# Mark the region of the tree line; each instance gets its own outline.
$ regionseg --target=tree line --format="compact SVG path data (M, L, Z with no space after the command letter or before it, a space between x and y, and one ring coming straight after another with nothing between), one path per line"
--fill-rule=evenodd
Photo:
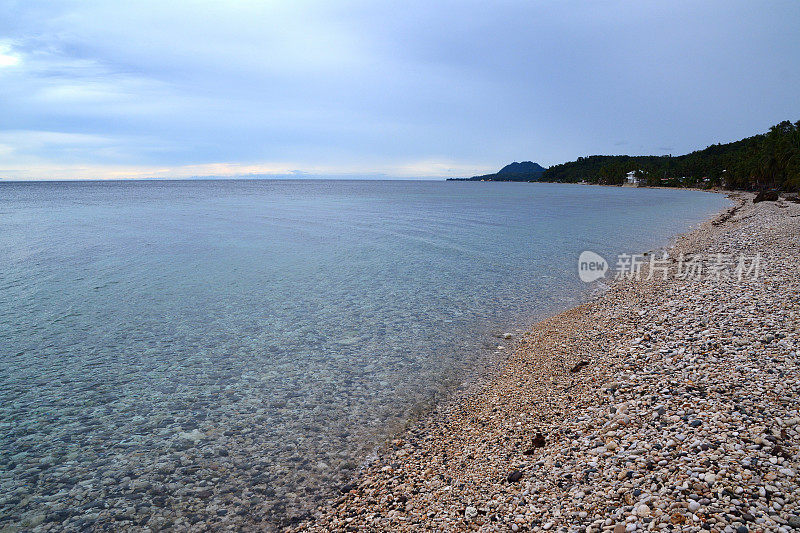
M680 156L607 156L597 155L581 157L574 161L552 166L543 173L539 181L558 182L583 182L601 184L624 184L628 172L634 172L641 185L709 188L714 187L753 190L776 189L790 191L800 191L800 122L783 121L764 133L726 144L718 144Z

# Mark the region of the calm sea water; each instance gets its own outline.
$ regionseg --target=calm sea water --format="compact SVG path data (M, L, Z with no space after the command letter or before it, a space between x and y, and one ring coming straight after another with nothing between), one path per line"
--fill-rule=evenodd
M78 529L99 521L167 526L290 520L345 481L379 440L403 423L409 412L484 371L501 334L573 304L584 292L576 273L577 255L587 248L605 256L651 249L728 204L722 196L697 192L541 184L361 181L192 181L186 182L0 183L0 527L43 524Z

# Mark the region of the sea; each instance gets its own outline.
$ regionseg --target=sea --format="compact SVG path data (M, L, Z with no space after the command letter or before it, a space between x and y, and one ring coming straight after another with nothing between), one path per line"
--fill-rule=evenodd
M294 523L349 481L380 444L415 417L487 376L512 348L515 336L540 319L580 303L594 290L578 278L577 259L582 250L595 251L613 265L617 254L654 250L730 204L723 195L695 191L531 183L335 180L194 180L190 181L0 182L0 529L122 527L244 528L253 522L269 527Z

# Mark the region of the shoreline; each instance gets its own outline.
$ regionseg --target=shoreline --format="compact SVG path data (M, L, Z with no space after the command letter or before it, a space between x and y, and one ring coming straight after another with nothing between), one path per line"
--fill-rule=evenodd
M11 367L10 391L19 390L23 395L5 408L6 420L25 419L25 425L13 425L3 462L5 495L0 531L102 528L198 531L204 529L274 530L297 524L349 483L386 440L454 397L465 398L505 364L519 335L541 319L557 314L595 296L575 275L576 241L561 256L555 273L549 257L537 265L506 269L502 263L531 243L533 253L550 232L531 240L536 218L527 230L511 232L492 207L458 233L466 241L497 231L473 252L489 246L484 269L462 254L433 249L430 259L453 258L452 272L487 273L465 286L459 275L447 276L465 293L440 310L448 325L411 314L413 330L399 326L374 343L383 319L362 321L366 335L342 337L326 311L311 322L289 310L285 315L297 318L280 336L261 326L254 337L237 328L241 319L253 319L247 303L223 316L235 334L230 354L219 364L216 332L178 326L199 317L168 294L162 305L178 312L170 346L155 346L164 336L134 320L123 330L135 333L119 349L147 363L133 369L126 356L90 372L78 372L94 338L120 334L119 328L66 315L57 327L31 331L31 342L14 335L12 345L21 346ZM589 234L580 248L603 246L606 252L666 247L674 234L694 227L705 216L730 204L719 196L638 193L623 195L633 200L618 202L619 217L603 215L608 224ZM308 340L292 333L330 328L332 352L367 357L316 366L311 358L281 357ZM603 213L604 198L618 198L621 191L591 192L553 185L533 194L564 199L560 205L576 205L576 215L592 204L592 213ZM126 292L93 285L93 305L75 310L106 309L108 316L127 317ZM62 364L56 352L78 323L93 335L74 344L75 366ZM78 234L66 232L67 239L47 240L65 258L82 243ZM85 283L53 284L65 298L80 302ZM440 191L446 208L452 201L446 187L433 183L414 188L429 198L428 190ZM521 186L495 186L499 198L514 199ZM14 274L32 287L42 269ZM54 365L40 373L33 357L53 357ZM23 350L28 343L47 337L50 348ZM529 200L522 201L515 220L528 220ZM187 342L207 344L212 352L186 350ZM391 354L384 365L367 361L375 354ZM659 207L661 197L675 202L676 211ZM402 380L391 381L381 367L394 369ZM136 213L139 208L123 202L120 213ZM275 365L263 357L260 347L277 356ZM421 380L406 374L417 361ZM181 271L169 269L158 287ZM223 266L229 262L221 256L208 266ZM404 352L404 345L420 345L419 352ZM146 273L134 264L127 276ZM18 316L12 308L11 319L24 320L38 315ZM457 301L473 307L467 317ZM397 271L416 271L415 261ZM107 190L86 191L90 199ZM165 241L181 237L170 229ZM142 249L142 258L161 258ZM419 322L432 324L428 329L416 330ZM339 387L337 377L353 378ZM27 374L43 382L18 379ZM175 294L193 294L189 286ZM431 231L438 233L440 224L432 222ZM639 206L632 219L625 212ZM110 264L129 257L127 251ZM442 366L443 356L455 362ZM633 240L619 239L618 230ZM237 280L248 287L248 276ZM401 297L393 306L409 301ZM526 292L536 299L520 298Z
M748 488L721 486L735 468L723 464L712 441L726 435L711 430L699 444L702 468L669 469L673 457L663 458L668 450L685 459L686 433L703 431L729 398L723 393L706 411L695 412L704 401L672 411L670 400L678 395L659 392L653 383L688 370L682 364L688 359L715 372L741 352L728 350L734 339L707 341L715 319L730 320L730 310L709 313L706 322L686 320L687 310L702 311L731 297L752 305L772 275L790 284L788 261L797 255L797 244L788 241L798 233L800 206L785 202L752 204L750 193L732 193L740 202L675 239L669 248L673 257L682 251L726 252L754 249L752 238L742 238L742 228L771 235L760 251L773 261L763 280L753 280L745 287L711 281L617 281L598 297L539 322L515 340L514 348L497 373L476 391L457 398L416 419L377 452L377 456L335 500L316 509L314 519L300 524L295 530L496 530L633 531L638 529L691 528L726 531L725 527L755 527L766 531L800 523L800 510L792 491L760 491L784 496L778 510L770 507L760 516L744 511L730 517L715 508L718 499L741 500ZM793 376L795 390L800 377L794 361L794 330L755 345L752 356L761 357L773 344L785 347L785 365L775 372ZM670 490L665 478L648 487L630 480L660 476L688 484L687 490ZM798 463L795 425L788 427L793 439L781 448L792 465ZM748 315L746 325L759 321L776 322L770 311ZM736 456L764 453L765 445L753 450L735 443ZM660 444L674 427L679 440L671 447ZM725 375L712 373L715 393L724 387ZM798 399L785 410L797 418ZM674 370L669 374L652 369L656 363ZM716 346L711 362L700 357ZM757 437L762 442L771 442L774 432ZM755 427L769 433L768 422ZM694 489L696 499L687 498L686 491ZM796 298L786 311L797 309ZM614 490L601 495L600 486ZM759 498L746 508L758 508ZM796 475L795 465L784 468ZM698 341L708 342L700 352Z
M442 398L436 401L429 401L411 408L409 417L389 431L367 456L362 461L357 474L344 487L349 487L360 478L361 474L378 462L381 454L386 452L391 442L409 432L412 428L417 431L424 425L434 423L464 401L468 401L481 393L505 370L509 360L517 349L519 340L539 325L551 320L602 297L610 290L616 280L603 278L599 287L594 282L585 284L586 288L576 303L562 309L540 314L539 318L525 324L514 324L505 329L496 329L494 333L485 332L485 336L499 343L498 347L493 348L480 368L486 373L469 378L465 376L469 369L462 370L457 380L461 385L452 385ZM726 220L745 204L744 199L737 203L736 199L741 199L743 192L718 189L712 190L692 188L660 187L639 187L644 188L674 190L686 190L724 195L735 204L727 208L710 214L707 218L691 225L684 231L668 237L662 245L658 245L644 252L645 256L673 248L678 240L696 231L704 225L709 223L717 225L720 220ZM613 185L596 184L564 183L568 185L594 185L602 187L617 187ZM284 530L291 531L294 526L283 526ZM557 182L535 182L540 183L562 185ZM298 521L302 524L308 524L308 519ZM337 501L336 497L328 501Z

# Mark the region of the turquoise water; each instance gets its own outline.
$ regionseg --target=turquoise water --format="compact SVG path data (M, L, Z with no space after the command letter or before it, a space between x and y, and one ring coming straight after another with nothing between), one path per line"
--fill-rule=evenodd
M78 530L98 522L151 526L289 522L344 483L380 439L403 423L409 412L486 370L499 341L496 336L575 303L586 291L576 276L577 255L587 248L605 256L651 249L728 204L722 196L696 192L545 184L366 181L239 181L28 183L0 183L0 527L54 526Z

